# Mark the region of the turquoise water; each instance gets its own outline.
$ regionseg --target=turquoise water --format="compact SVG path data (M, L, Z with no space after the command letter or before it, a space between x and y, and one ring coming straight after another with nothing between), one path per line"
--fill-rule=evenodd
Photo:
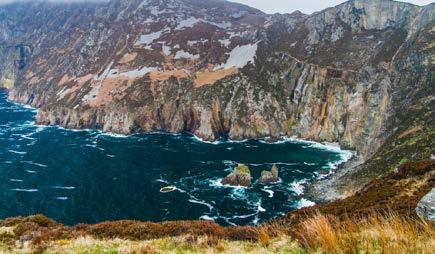
M36 113L34 109L11 103L6 100L6 93L0 92L0 218L41 213L66 224L93 223L109 220L132 219L151 221L190 219L204 219L213 220L223 225L242 225L259 223L311 203L298 195L303 191L301 183L318 177L317 171L330 168L349 157L349 152L314 143L291 140L270 144L260 140L249 140L241 142L222 141L211 143L202 142L188 134L173 135L169 134L144 134L128 136L119 136L103 134L98 131L74 131L56 127L37 126L33 123ZM219 184L219 180L226 176L237 163L244 163L250 166L255 181L264 169L270 169L274 162L279 166L281 182L273 185L263 186L254 181L252 188L235 188ZM176 186L176 191L161 194L160 189L169 185Z

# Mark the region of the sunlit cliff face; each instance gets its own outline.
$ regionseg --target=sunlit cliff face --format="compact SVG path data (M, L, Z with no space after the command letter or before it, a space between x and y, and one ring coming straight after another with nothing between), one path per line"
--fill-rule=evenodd
M430 44L426 39L434 14L433 6L420 7L400 2L386 1L353 1L310 15L298 13L286 15L269 15L246 6L220 1L177 0L167 1L142 1L136 0L80 5L29 4L0 8L1 17L7 17L9 22L2 22L0 39L13 46L0 52L5 60L0 65L2 84L10 88L9 99L31 104L41 108L37 117L37 123L56 124L71 128L97 128L107 132L128 133L147 131L191 132L205 140L214 140L221 136L237 139L265 137L294 136L322 141L337 142L347 147L356 149L365 158L369 157L391 133L397 109L404 103L412 105L420 98L416 94L424 89L428 77ZM20 67L14 64L16 59L20 59Z

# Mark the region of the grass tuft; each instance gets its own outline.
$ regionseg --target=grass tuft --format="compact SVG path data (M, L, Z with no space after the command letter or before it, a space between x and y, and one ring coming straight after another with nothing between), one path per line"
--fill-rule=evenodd
M326 253L398 253L430 253L435 247L435 243L433 239L435 232L433 225L415 218L412 219L399 216L398 214L392 213L384 215L378 213L370 216L357 219L340 220L333 216L327 216L319 214L301 223L298 228L297 235L299 240L305 248L313 252Z

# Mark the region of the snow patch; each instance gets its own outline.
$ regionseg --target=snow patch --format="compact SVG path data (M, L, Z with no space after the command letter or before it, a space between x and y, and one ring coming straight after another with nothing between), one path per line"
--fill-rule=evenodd
M200 58L200 55L194 55L188 52L186 52L182 50L179 51L178 50L174 58L175 59L187 59L196 60Z
M187 45L191 47L199 43L204 43L208 42L208 39L202 39L200 40L191 40L187 41Z
M133 79L145 76L149 72L157 70L157 68L155 67L144 67L132 70L131 70L124 72L119 72L118 69L112 69L107 77L108 78L126 77L132 79Z
M176 30L181 30L185 28L190 28L194 27L197 23L201 22L209 24L217 27L222 29L226 29L232 27L232 23L230 22L225 22L217 23L209 21L202 19L198 19L194 17L188 17L190 18L180 21L175 29Z
M225 69L234 67L238 68L242 68L245 66L250 63L254 64L254 58L256 55L257 50L259 41L257 43L240 46L238 46L231 51L228 59L226 63L219 66L215 67L215 70L220 69Z
M162 46L162 50L164 54L164 55L169 56L171 54L172 48L169 46L164 45Z
M135 46L144 45L148 45L150 44L161 37L164 32L168 31L168 29L165 29L155 32L149 34L141 35L139 39L134 45Z
M180 21L175 29L176 30L180 30L186 28L192 28L195 24L200 22L204 22L204 20L202 19L198 19L193 17L189 17L188 19Z
M106 79L106 78L109 74L111 70L112 64L113 66L113 61L112 61L101 74L94 77L94 80L101 81L105 79Z
M231 40L229 39L222 39L218 41L224 46L227 47L231 44Z

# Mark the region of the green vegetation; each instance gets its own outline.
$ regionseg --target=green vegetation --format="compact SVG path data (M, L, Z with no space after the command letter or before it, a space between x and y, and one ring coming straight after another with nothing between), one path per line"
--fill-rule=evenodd
M238 173L250 175L251 174L250 170L248 166L244 164L238 164L238 165L235 169L235 173Z

